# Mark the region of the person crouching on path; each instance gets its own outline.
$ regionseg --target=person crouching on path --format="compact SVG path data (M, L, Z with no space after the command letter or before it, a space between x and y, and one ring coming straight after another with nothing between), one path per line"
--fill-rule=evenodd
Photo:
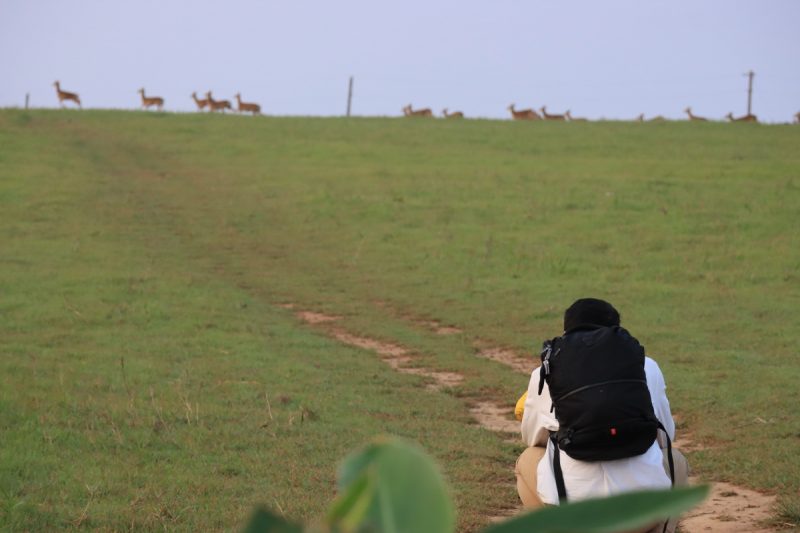
M604 497L630 491L668 489L671 485L667 436L674 441L675 427L666 393L664 377L657 363L644 355L644 350L633 337L620 327L620 315L609 302L585 297L574 302L564 313L564 335L546 343L542 354L543 364L532 372L524 403L521 425L522 439L528 447L517 460L515 470L519 495L524 507L529 509L569 501ZM612 394L613 381L619 382L619 387L640 387L639 391L620 394L637 394L643 409L655 416L654 427L660 423L660 430L649 429L633 455L609 448L596 455L590 443L579 443L593 451L574 448L581 432L572 433L567 423L568 408L574 410L582 405L579 392L596 396ZM641 375L641 362L643 358L646 392L641 379L618 379L580 387L560 396L554 404L551 397L549 383L556 383L557 368L569 368L570 343L585 351L607 346L606 353L592 353L577 366L572 366L573 375L596 360L590 357L607 357L615 365L614 346L634 346L633 364L626 364ZM675 486L688 485L688 462L679 451L672 447ZM614 423L598 437L598 446L613 446L618 424ZM674 519L668 522L654 525L638 531L674 532L678 520ZM606 457L615 455L623 458L594 460L595 456ZM568 430L559 432L559 419ZM565 402L566 396L572 396L570 406ZM610 339L611 344L603 344L603 339ZM626 430L620 425L620 437ZM587 398L587 412L592 407ZM614 345L613 342L622 342L628 345ZM652 409L647 403L648 391ZM560 466L560 479L556 476ZM546 366L545 376L540 375ZM605 369L607 364L596 367Z

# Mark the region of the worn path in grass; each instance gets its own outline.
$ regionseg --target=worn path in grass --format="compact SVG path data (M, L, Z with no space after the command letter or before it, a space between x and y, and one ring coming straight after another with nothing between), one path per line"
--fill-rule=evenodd
M0 359L0 423L4 436L0 454L0 529L40 531L102 529L228 530L243 522L255 504L266 504L294 519L317 520L333 497L337 463L350 451L381 432L413 438L438 460L454 488L460 531L475 531L484 524L486 511L513 497L503 465L510 446L471 421L459 398L436 389L429 378L414 372L399 374L362 351L298 325L287 313L268 304L282 293L271 285L277 278L296 290L288 272L264 278L269 256L234 227L220 221L214 208L227 204L233 217L240 216L238 208L218 199L216 179L193 189L170 178L189 179L181 165L157 150L104 129L105 121L90 126L68 114L0 124L0 230L5 238L0 273L3 355ZM362 343L368 337L355 330L350 340ZM447 377L449 370L440 364L435 375Z
M771 518L775 504L775 497L728 483L702 479L697 476L690 476L691 485L710 481L713 489L707 500L684 517L680 525L681 531L688 533L726 533L733 529L755 533L770 533L779 529L764 526ZM294 311L297 317L304 323L321 328L340 342L377 353L390 367L399 372L424 376L432 380L428 386L436 390L446 389L463 382L463 376L454 372L443 373L413 366L414 358L408 349L387 341L358 336L349 333L338 323L342 317L305 310L299 310L295 304L279 304L284 308ZM508 435L519 435L519 423L509 416L511 409L507 403L500 403L493 399L474 400L469 407L470 414L486 429ZM529 376L531 360L518 355L512 349L487 346L485 342L476 342L477 355L497 362ZM437 321L415 320L415 324L433 329L439 335L463 333L462 329L452 326L443 326ZM684 452L691 463L691 452L699 449L689 436L684 435L675 440L674 446ZM522 507L507 508L499 514L493 513L486 518L490 521L501 520L521 511Z

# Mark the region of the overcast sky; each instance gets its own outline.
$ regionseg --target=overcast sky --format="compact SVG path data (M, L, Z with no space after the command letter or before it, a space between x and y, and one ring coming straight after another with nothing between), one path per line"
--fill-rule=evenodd
M0 106L22 106L27 92L34 107L57 107L54 80L61 80L62 89L79 93L85 107L136 108L139 104L138 88L165 98L167 110L193 111L191 93L212 90L215 97L232 99L238 90L246 101L257 101L268 115L342 115L346 110L348 76L354 76L353 115L399 115L404 105L463 111L468 116L506 118L512 101L520 108L547 106L549 112L593 118L631 118L641 113L684 119L683 108L691 105L695 114L715 118L747 112L747 70L755 70L753 112L766 121L789 121L800 109L800 0L554 0L550 2L498 0L405 0L399 3L376 0L191 1L181 0L0 0Z

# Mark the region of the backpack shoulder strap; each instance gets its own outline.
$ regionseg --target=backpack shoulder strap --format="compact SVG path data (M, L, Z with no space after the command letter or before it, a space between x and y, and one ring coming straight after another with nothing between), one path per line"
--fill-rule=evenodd
M667 442L668 463L670 472L670 477L673 489L675 485L675 477L674 460L672 451L671 440L667 431L663 425L659 420L658 423L658 429L664 432Z
M543 390L544 385L550 373L550 358L555 356L561 350L556 350L554 354L554 344L561 338L557 337L553 339L545 341L540 354L540 358L542 363L540 369L540 378L538 386L538 394L541 395Z
M659 420L658 422L658 428L664 432L667 442L668 463L670 472L671 485L674 489L675 483L675 479L674 460L672 451L671 440L667 431L663 425ZM667 533L667 529L670 522L668 520L664 522L662 533Z
M560 452L556 436L556 432L550 432L550 440L554 448L553 453L553 469L558 495L559 499L559 503L565 503L567 500L566 490L560 462Z

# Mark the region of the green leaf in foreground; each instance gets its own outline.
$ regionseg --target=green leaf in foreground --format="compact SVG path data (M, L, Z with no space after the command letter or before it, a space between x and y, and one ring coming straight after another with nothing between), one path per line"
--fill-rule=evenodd
M303 527L288 522L281 517L274 514L262 508L257 508L254 512L247 526L242 533L303 533Z
M328 515L328 522L334 529L349 532L362 529L380 531L384 533L449 533L454 530L455 514L445 483L436 464L415 444L396 438L381 438L345 459L339 471L338 485L339 495L334 502Z
M704 485L695 487L679 488L667 491L648 491L625 494L602 499L587 500L560 506L549 507L525 514L488 528L482 533L610 533L635 529L681 514L704 500L708 494L710 488Z
M357 480L350 484L347 490L338 498L332 503L331 508L328 514L328 521L344 531L353 531L357 530L360 523L362 523L371 503L375 493L373 485L374 479L365 471Z

